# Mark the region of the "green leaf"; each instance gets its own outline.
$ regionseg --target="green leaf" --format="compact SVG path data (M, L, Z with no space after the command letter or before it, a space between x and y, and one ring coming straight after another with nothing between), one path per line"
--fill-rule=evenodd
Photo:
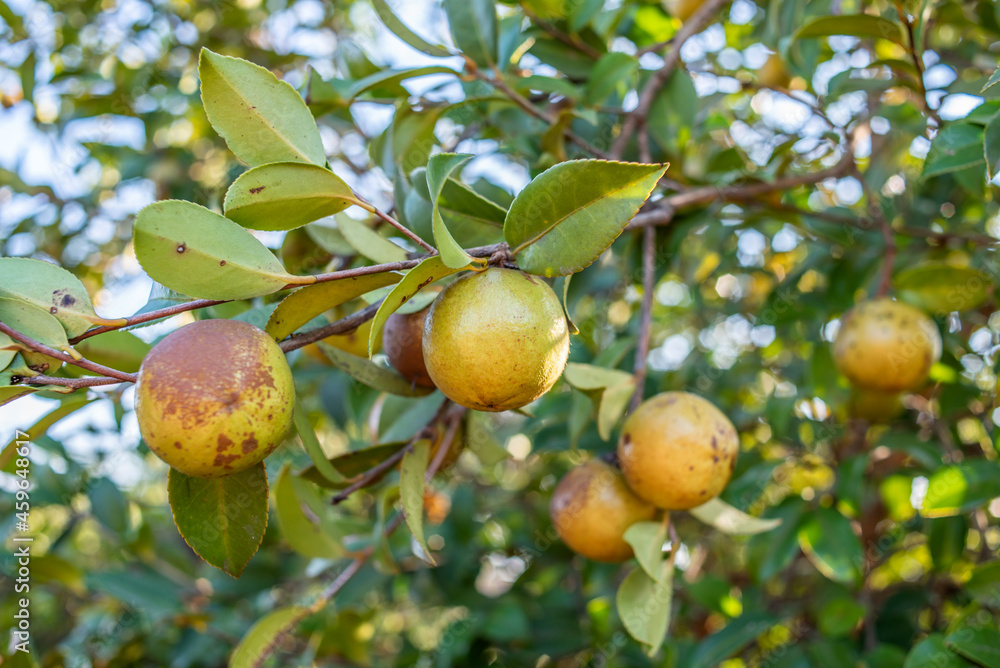
M277 341L281 341L317 316L350 300L382 287L397 283L403 277L395 272L383 272L355 277L350 277L303 287L293 292L283 300L272 313L264 330Z
M783 521L779 518L764 519L751 516L731 506L718 498L714 498L699 506L691 509L689 513L702 522L711 526L725 534L734 535L751 535L770 531L780 526Z
M417 556L432 565L437 565L426 543L423 533L423 519L425 476L429 462L430 452L430 441L423 439L416 442L412 450L404 455L400 469L400 492L403 511L406 522L422 552L416 551Z
M610 369L593 365L570 362L566 364L562 377L574 388L585 391L605 388L617 385L633 378L632 374L615 369Z
M929 262L899 272L893 280L893 285L900 299L928 312L945 314L955 311L963 312L977 308L987 301L992 280L986 272L969 267L952 266L944 262Z
M498 27L494 0L444 0L443 5L447 15L451 34L456 45L464 55L471 59L481 68L487 69L497 63Z
M38 342L66 353L78 359L81 355L71 347L67 339L66 331L61 323L49 312L27 302L0 296L0 321L22 334ZM20 350L28 350L24 345L16 341L11 341L11 345Z
M606 388L602 394L597 409L597 424L600 437L605 441L609 440L613 429L620 421L636 388L636 382L634 378L630 378L620 384Z
M840 595L824 603L817 613L819 630L827 637L843 637L854 631L864 617L866 608L849 596Z
M128 331L112 330L83 340L75 346L76 350L87 359L123 372L132 373L138 372L142 361L152 346Z
M1000 495L1000 464L983 459L952 466L940 468L929 477L927 492L922 503L921 514L925 517L934 518L951 516L967 512L983 505Z
M87 495L90 503L92 516L115 534L123 537L131 526L129 500L113 481L107 478L101 477L91 483Z
M325 455L314 429L310 423L307 415L300 402L296 401L293 419L296 431L302 444L312 460L317 471L327 480L332 483L343 483L347 480L343 474L339 472Z
M0 333L0 371L7 368L7 367L12 361L17 353L18 345L6 334Z
M415 385L392 369L376 364L368 359L356 356L334 347L320 340L317 345L332 364L362 384L377 390L403 396L421 396L431 393L433 389Z
M410 46L428 55L436 57L446 57L454 55L442 45L431 43L418 36L397 18L386 0L372 0L373 7L381 20L390 31Z
M967 668L970 664L946 647L944 635L932 634L912 647L902 668Z
M832 508L817 508L808 516L798 532L799 543L808 558L823 575L836 582L852 585L859 581L861 574L860 569L864 561L863 548L848 519Z
M312 283L314 278L289 275L270 251L249 232L234 222L201 206L186 201L169 200L147 205L137 215L134 228L134 243L137 260L152 279L174 290L197 298L227 300L251 298L275 292L290 284Z
M0 406L5 405L22 396L39 391L41 388L24 385L21 381L24 376L33 376L39 374L29 368L21 354L16 354L11 362L0 374Z
M300 479L292 477L290 467L287 463L283 468L274 484L274 499L279 523L283 535L292 549L306 557L331 559L342 555L344 550L339 541L328 530L328 524L311 512L307 515L304 502L297 493L296 484Z
M670 562L662 562L660 579L654 580L641 568L634 569L626 576L617 590L616 603L620 618L628 633L637 641L647 646L647 655L652 656L658 652L666 636L670 620L674 570Z
M595 160L575 160L561 163L547 170L533 180L517 195L508 213L503 232L521 269L527 272L551 277L576 273L592 263L619 235L638 210L665 171L667 166Z
M268 484L265 464L261 462L250 468L221 478L207 479L192 477L171 468L168 475L168 489L169 501L175 524L185 541L202 559L237 579L262 542L268 520Z
M304 228L310 239L326 252L338 256L348 256L357 252L347 241L338 227L334 225L335 219L318 220Z
M250 230L290 230L339 212L358 202L351 188L330 170L320 166L291 162L260 165L246 171L235 180L226 192L224 206L225 216Z
M406 250L380 235L364 223L345 215L341 215L336 218L339 229L349 244L361 255L377 263L386 263L405 261L408 255Z
M1000 67L998 67L991 76L980 92L984 93L990 88L1000 82Z
M968 530L968 520L962 515L927 520L928 528L928 543L935 570L940 573L949 571L953 565L961 559L966 547ZM975 596L971 585L966 585L970 592ZM1000 590L997 595L1000 601Z
M853 14L837 16L822 16L806 23L795 34L793 39L797 39L843 35L862 37L883 38L894 42L903 46L903 34L900 24L878 16L867 14Z
M418 293L423 288L440 279L461 271L465 267L455 269L447 267L439 255L427 258L407 273L386 297L375 315L369 337L369 356L375 349L377 344L381 339L383 328L388 317Z
M734 655L774 625L776 620L769 616L761 614L746 613L742 616L730 621L724 628L699 642L698 647L691 659L689 668L714 668L722 663L725 659Z
M649 521L632 524L626 531L623 537L626 542L633 547L636 559L642 569L651 580L658 581L663 573L663 547L667 537L667 526L662 522Z
M426 173L427 185L432 205L432 215L433 233L436 245L446 266L453 269L460 269L469 265L473 260L455 240L445 225L439 207L439 200L442 190L453 172L474 156L465 154L440 153L431 157L428 163Z
M934 137L924 163L921 178L927 178L962 170L986 163L983 149L984 141L983 128L977 125L962 123L954 123L946 126Z
M84 285L75 275L53 263L27 258L3 257L0 261L0 296L27 302L50 313L61 323L70 337L78 336L94 325L122 325L125 321L118 319L105 319L96 315L91 299Z
M562 295L563 310L572 335L578 335L580 331L573 321L570 312L568 301L569 288L572 276L570 275L563 278Z
M311 613L308 608L296 605L273 610L261 618L247 631L233 651L228 664L229 668L259 668L263 663L262 659L270 655L282 636L293 628Z
M984 152L987 165L987 173L989 180L995 178L1000 171L1000 113L996 113L986 126L984 132Z
M457 77L459 73L453 69L445 66L425 66L416 68L404 69L388 69L373 73L353 83L350 88L348 96L353 99L373 89L394 85L408 79L437 74L449 74Z
M277 162L301 162L322 165L326 163L325 151L316 124L303 99L287 82L279 81L269 70L242 59L224 56L202 48L199 60L199 75L201 83L201 96L205 111L212 126L225 140L234 154L251 166Z
M620 88L624 88L629 85L639 70L639 63L636 58L623 52L614 51L603 55L597 62L587 83L583 99L591 106L599 106L610 95Z
M382 444L342 454L328 460L341 474L351 479L364 473L408 445L408 441ZM336 483L323 476L315 465L307 468L297 475L302 478L327 489L343 489L347 484ZM372 480L369 484L375 484L380 481L381 477Z
M968 659L985 668L1000 668L1000 633L995 628L985 627L964 627L953 632L946 637L945 642L948 648Z
M965 583L964 588L975 600L985 607L994 608L1000 608L1000 562L994 561L980 564L975 568L970 579Z

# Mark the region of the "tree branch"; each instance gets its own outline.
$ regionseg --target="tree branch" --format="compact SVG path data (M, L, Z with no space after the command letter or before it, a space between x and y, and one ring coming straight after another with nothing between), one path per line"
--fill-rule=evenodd
M634 411L639 405L643 399L647 367L647 361L650 345L653 297L655 282L656 226L646 226L643 230L643 261L642 278L643 292L638 341L634 366L634 375L636 383L636 387L630 402L630 411Z
M91 329L69 340L70 344L75 344L90 337L122 328L149 322L182 313L225 303L229 300L214 300L200 299L134 316L125 319L125 324L113 326L103 326Z
M36 376L26 376L21 380L21 384L28 385L51 386L60 386L75 389L73 390L91 387L118 384L124 381L116 378L100 377L65 378L42 375Z
M31 350L101 375L118 379L118 382L136 382L137 374L125 373L90 361L83 358L75 359L67 353L50 347L32 339L0 321L0 331L16 341L20 342Z
M638 105L625 119L620 133L613 143L610 152L611 159L621 159L631 137L647 118L657 94L676 69L680 62L681 49L687 40L704 29L714 15L728 0L706 0L696 12L683 25L673 39L673 49L665 56L663 66L652 75L640 94Z
M415 233L407 228L401 223L376 207L366 199L355 193L358 205L362 208L388 223L417 245L427 251L429 255L435 255L439 252Z

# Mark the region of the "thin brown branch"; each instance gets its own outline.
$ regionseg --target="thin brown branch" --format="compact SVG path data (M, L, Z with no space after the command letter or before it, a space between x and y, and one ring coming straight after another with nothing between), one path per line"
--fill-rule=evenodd
M442 441L437 450L433 459L430 463L425 474L425 481L429 483L440 468L452 446L457 433L460 426L462 417L466 410L464 407L459 407L448 417L449 425ZM444 405L447 406L450 402L446 401Z
M729 0L706 0L701 6L683 25L674 37L672 50L664 57L664 65L652 75L640 94L637 107L625 119L620 133L613 143L610 152L612 159L620 159L624 154L630 139L636 131L647 119L657 94L670 78L680 62L681 49L687 40L704 29L714 15Z
M521 95L506 83L499 72L495 72L492 78L480 70L476 69L474 73L481 80L496 88L506 95L509 99L523 109L526 113L539 119L550 125L554 125L559 121L554 117ZM592 155L605 159L610 159L610 154L597 148L581 137L568 127L564 127L563 132L564 136Z
M388 223L417 245L427 251L429 255L435 255L439 252L435 248L394 218L379 209L366 199L355 193L359 206L384 221Z
M228 300L214 300L200 299L130 317L125 319L125 324L113 326L103 326L91 329L69 340L72 345L90 337L122 328L149 322L181 313L226 303Z
M0 321L0 331L31 350L101 375L118 379L118 381L135 382L137 378L137 374L126 373L92 362L83 358L75 359L67 353L53 348L34 340Z
M653 298L655 282L656 230L655 226L646 226L643 230L643 259L642 276L643 294L641 308L639 333L634 366L634 374L636 387L630 402L630 411L634 411L639 405L643 399L647 367L647 361L650 345Z
M102 376L98 377L64 378L41 375L35 376L25 376L20 380L21 384L28 385L51 386L60 386L74 389L79 389L91 387L118 384L124 381L115 378L111 378Z
M527 6L523 6L523 11L530 20L553 38L575 49L596 60L600 58L602 54L599 51L576 36L565 33L550 23L542 19L536 14L530 10Z
M917 75L916 80L917 86L925 112L934 119L939 128L942 123L941 119L936 110L932 109L927 97L927 92L924 81L924 68L922 59L919 53L912 21L906 12L901 0L896 0L895 5L901 21L907 33L907 50L916 70Z
M354 330L375 316L383 300L379 301L332 323L300 334L293 334L291 338L281 341L279 345L283 352L287 353L323 339L329 336L345 334Z
M869 185L865 179L864 174L855 166L853 170L855 178L859 181L865 194L866 203L870 219L877 224L882 236L885 248L882 260L880 281L875 294L876 297L884 297L889 293L892 283L892 277L897 250L897 246L891 223L885 217L878 201L878 196Z
M840 177L853 170L853 159L850 152L846 152L843 158L834 166L817 172L779 179L774 181L724 187L705 186L665 197L657 202L653 207L636 215L625 230L634 229L650 225L665 225L671 223L674 210L715 201L737 201L751 199L776 191L788 190L805 185L815 184L830 178Z

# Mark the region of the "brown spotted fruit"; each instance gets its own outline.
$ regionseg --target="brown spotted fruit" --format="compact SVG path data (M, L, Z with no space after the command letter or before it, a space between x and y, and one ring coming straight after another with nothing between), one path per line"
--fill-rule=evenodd
M593 560L612 563L625 561L633 556L633 549L624 539L624 532L635 522L652 520L657 512L656 508L642 500L631 490L618 470L609 464L599 460L594 460L571 469L557 485L550 502L550 514L558 535L570 549Z
M295 394L292 375L282 351L266 333L248 323L232 320L217 319L198 321L170 333L146 355L139 370L136 394L136 411L142 437L151 450L167 464L187 475L204 478L216 478L246 469L260 462L278 446L291 425Z
M422 343L424 360L431 380L451 400L470 409L495 412L519 408L542 396L555 384L566 364L569 348L569 331L560 301L546 282L540 278L517 270L496 267L468 274L443 290L433 303L426 317Z
M625 421L617 450L622 471L629 485L637 495L657 507L669 510L683 510L699 506L720 494L731 477L739 450L739 441L735 427L719 409L706 399L686 392L665 392L643 402Z
M833 346L833 355L837 366L853 385L858 388L886 393L896 393L919 388L926 380L931 366L940 359L942 348L941 337L933 321L921 311L909 305L886 298L881 298L859 304L845 315Z
M435 387L428 373L424 358L422 341L425 321L430 306L413 313L394 313L386 320L383 332L383 350L387 355L391 364L399 373L417 386Z

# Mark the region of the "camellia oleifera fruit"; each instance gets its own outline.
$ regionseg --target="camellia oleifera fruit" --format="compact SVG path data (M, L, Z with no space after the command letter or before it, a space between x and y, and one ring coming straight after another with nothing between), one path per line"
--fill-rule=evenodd
M629 485L638 496L658 507L669 510L689 509L701 505L718 495L725 487L732 475L739 449L738 433L730 421L717 407L702 397L684 392L664 392L645 401L625 420L617 451L623 473Z
M422 345L424 325L430 306L414 313L394 313L386 320L383 332L383 350L387 355L392 366L403 376L416 385L424 387L435 386L428 373L424 358Z
M148 447L171 467L190 476L213 478L232 474L257 464L277 447L290 427L295 397L292 375L282 351L268 335L248 323L231 320L203 320L183 327L169 334L147 354L139 370L136 394L136 410L141 434Z
M634 523L653 519L657 512L656 508L642 500L629 488L620 472L611 465L599 460L594 460L571 469L557 486L550 501L550 514L558 535L570 549L593 560L611 563L625 561L633 556L633 549L624 539L624 533Z
M429 376L438 389L458 404L477 410L494 412L519 408L540 397L552 387L565 368L569 347L569 332L561 304L551 288L542 279L520 271L502 268L490 268L483 271L469 274L446 288L434 301L426 318L422 342L424 358Z
M932 320L916 308L887 298L882 298L859 304L845 315L834 343L833 352L836 365L855 387L889 393L915 389L926 381L930 368L941 357L942 341L937 328Z

